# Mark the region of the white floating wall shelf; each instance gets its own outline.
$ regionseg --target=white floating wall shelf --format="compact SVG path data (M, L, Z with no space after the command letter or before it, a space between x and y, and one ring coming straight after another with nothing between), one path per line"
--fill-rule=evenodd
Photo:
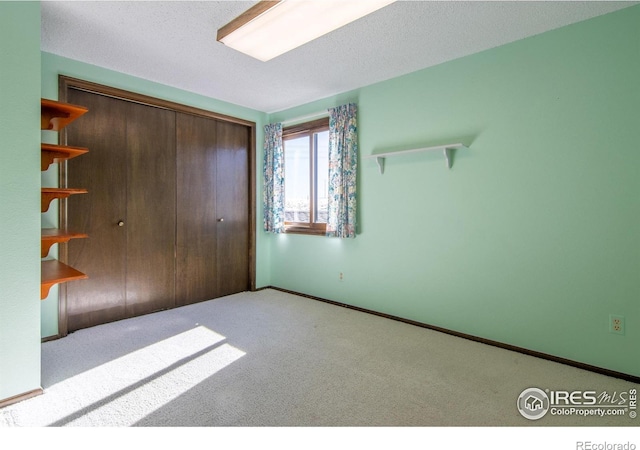
M436 146L421 148L399 151L382 153L368 156L365 158L375 158L379 168L380 174L384 174L384 166L385 158L405 154L429 151L443 151L446 160L446 164L449 169L452 167L452 154L454 150L467 148L468 147L461 143L456 143L452 144L448 144Z

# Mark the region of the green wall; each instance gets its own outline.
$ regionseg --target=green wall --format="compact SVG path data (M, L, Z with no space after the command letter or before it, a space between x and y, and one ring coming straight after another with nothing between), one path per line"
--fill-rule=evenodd
M359 235L353 241L295 235L271 236L271 281L273 285L633 375L640 376L640 180L638 169L640 165L640 5L364 88L269 116L269 122L289 119L353 100L359 104ZM362 158L377 152L461 141L470 145L470 149L456 151L452 170L447 169L442 153L423 153L387 158L385 174L379 175L375 160ZM609 314L626 316L626 335L608 333Z
M3 237L0 265L0 390L0 401L40 388L40 238L40 134L39 130L40 100L40 8L39 2L0 2L0 107L0 227Z
M48 53L42 51L42 96L46 98L58 99L58 79L60 74L118 88L195 107L251 121L256 123L256 146L261 148L263 140L263 130L266 114L171 87L73 60ZM42 337L57 335L58 331L57 321L58 315L58 290L55 286L42 304ZM268 269L269 248L267 239L262 233L258 233L256 246L257 262L256 284L258 288L270 284ZM56 201L48 213L43 214L42 226L57 226L58 205ZM54 164L42 177L43 185L52 186L57 183L58 166ZM256 228L261 229L262 217L261 201L256 201L259 205L256 220L258 224ZM262 172L262 158L258 159L256 176L258 181ZM257 199L262 199L261 183L257 182ZM42 138L57 140L56 133L46 132L50 135ZM51 254L55 256L57 251L55 245Z

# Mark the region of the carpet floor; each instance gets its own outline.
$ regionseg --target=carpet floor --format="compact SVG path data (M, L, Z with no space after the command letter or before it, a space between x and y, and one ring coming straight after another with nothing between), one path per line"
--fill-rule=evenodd
M42 384L45 394L0 409L0 427L91 426L96 427L169 426L208 427L303 427L511 426L518 427L639 426L640 420L625 416L547 415L539 420L528 420L517 409L518 396L527 388L623 393L638 388L636 384L384 318L266 288L257 292L240 294L77 331L64 338L42 344Z

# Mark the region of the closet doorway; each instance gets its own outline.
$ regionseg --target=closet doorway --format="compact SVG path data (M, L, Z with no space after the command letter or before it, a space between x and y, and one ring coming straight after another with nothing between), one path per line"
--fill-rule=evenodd
M60 289L59 331L61 336L78 329L255 289L255 180L253 158L255 146L255 124L242 120L67 77L60 77L60 101L86 106L90 112L59 136L63 145L89 148L89 153L60 165L60 186L85 186L89 193L81 196L72 196L61 203L60 226L88 233L89 239L73 240L61 246L60 258L90 277L81 283L70 283Z

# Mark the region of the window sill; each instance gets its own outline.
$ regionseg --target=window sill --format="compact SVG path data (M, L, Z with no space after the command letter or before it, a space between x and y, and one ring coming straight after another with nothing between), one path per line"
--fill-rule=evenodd
M319 228L313 228L294 226L288 226L284 228L286 234L299 234L319 236L326 236L326 230Z

